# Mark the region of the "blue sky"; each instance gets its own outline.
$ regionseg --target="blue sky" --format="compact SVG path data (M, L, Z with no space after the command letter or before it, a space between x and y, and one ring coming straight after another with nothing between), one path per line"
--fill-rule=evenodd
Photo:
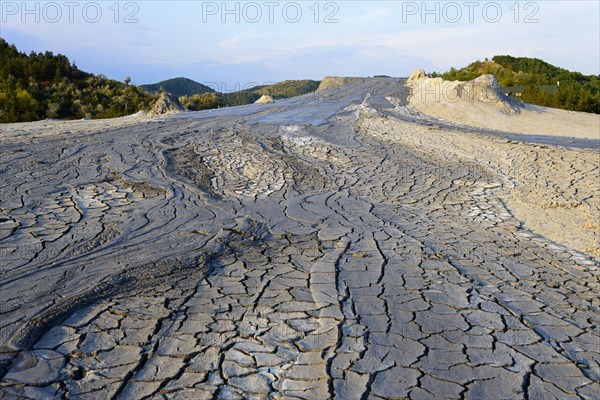
M466 2L336 1L261 1L251 2L135 1L76 1L72 6L62 1L48 2L27 2L1 0L0 35L23 51L50 51L65 54L83 70L121 80L128 74L136 84L150 83L178 76L186 76L199 82L216 84L222 91L289 79L320 79L326 75L365 76L380 74L405 77L416 68L440 71L498 54L537 57L559 66L589 74L600 74L600 1L584 1L491 2L485 1Z

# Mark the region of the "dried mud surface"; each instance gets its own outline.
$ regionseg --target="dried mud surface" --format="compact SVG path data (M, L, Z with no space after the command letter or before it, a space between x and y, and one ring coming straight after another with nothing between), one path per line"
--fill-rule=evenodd
M46 122L0 126L2 156L0 198L1 303L0 398L47 399L395 399L595 399L600 393L598 243L599 155L596 142L579 142L575 148L524 142L498 135L435 122L407 111L407 91L402 80L378 78L355 81L287 101L179 115L157 120L126 118L112 121Z

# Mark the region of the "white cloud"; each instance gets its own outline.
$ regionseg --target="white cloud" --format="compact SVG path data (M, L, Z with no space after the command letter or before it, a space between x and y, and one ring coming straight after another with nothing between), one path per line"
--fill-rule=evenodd
M219 43L220 48L228 50L235 49L252 47L262 36L255 32L248 31L246 32L236 33L221 40Z
M82 66L105 66L109 59L118 70L119 64L146 65L148 70L163 71L166 65L204 65L211 71L238 71L242 68L249 70L274 71L278 67L300 72L304 75L320 74L329 68L347 72L378 73L384 67L397 70L397 74L407 74L414 63L419 62L442 70L453 66L460 67L474 60L499 54L540 57L555 64L588 73L597 73L600 66L598 51L599 6L597 2L578 2L575 6L566 2L540 2L539 24L516 24L508 17L496 25L480 21L473 24L423 24L418 20L403 24L400 17L400 2L361 3L357 2L340 3L337 24L315 24L310 17L300 23L221 24L218 18L207 24L202 23L197 3L149 3L142 3L139 24L114 24L109 19L97 24L22 24L15 20L2 26L2 36L18 38L17 47L39 51L50 50L63 53L76 60Z

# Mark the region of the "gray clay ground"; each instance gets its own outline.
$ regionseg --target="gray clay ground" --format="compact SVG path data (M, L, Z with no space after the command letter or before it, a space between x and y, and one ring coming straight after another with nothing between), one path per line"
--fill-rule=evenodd
M438 135L448 127L406 116L399 111L407 98L402 80L373 79L277 103L184 114L157 120L129 122L111 129L91 128L64 134L2 132L0 227L1 269L1 310L0 397L44 399L400 399L596 399L600 398L599 270L594 259L524 229L499 197L507 185L501 169L384 138L363 128L367 119L391 121L423 135ZM544 152L543 146L514 143L516 151ZM477 133L491 144L504 139L486 133ZM400 100L394 105L384 100L388 95Z

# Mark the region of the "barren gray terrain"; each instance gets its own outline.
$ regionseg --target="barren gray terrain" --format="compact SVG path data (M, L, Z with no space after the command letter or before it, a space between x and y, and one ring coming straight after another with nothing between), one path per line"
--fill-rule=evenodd
M127 118L111 121L44 122L1 126L0 202L1 300L0 398L5 399L400 399L596 399L600 397L599 267L598 261L599 160L598 141L536 136L526 138L457 126L409 112L404 80L374 77L276 103L180 114L157 119ZM562 221L556 229L547 224Z

